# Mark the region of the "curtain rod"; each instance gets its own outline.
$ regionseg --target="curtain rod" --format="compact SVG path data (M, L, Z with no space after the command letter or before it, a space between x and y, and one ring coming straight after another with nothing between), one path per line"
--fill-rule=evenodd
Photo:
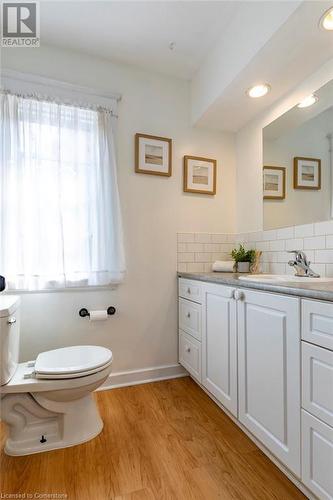
M112 117L118 118L118 115L113 112L112 108L96 104L81 102L78 100L74 100L63 98L57 97L59 96L51 97L51 96L35 92L36 93L25 93L12 91L9 89L4 88L0 88L0 93L6 95L10 95L29 100L33 100L41 102L47 102L54 103L60 105L70 106L75 107L86 110L98 111L102 111L110 113Z

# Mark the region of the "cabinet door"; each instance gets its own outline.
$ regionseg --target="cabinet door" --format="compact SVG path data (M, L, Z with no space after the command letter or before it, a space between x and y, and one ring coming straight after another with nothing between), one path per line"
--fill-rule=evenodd
M246 290L241 292L241 300L237 301L238 317L238 354L239 376L239 420L278 458L298 476L300 475L300 307L298 298Z
M333 427L333 351L328 350L302 341L302 407L328 424Z
M203 299L202 314L202 385L235 416L237 416L237 331L236 302L233 298L233 289L222 285L206 284L202 286L202 295Z
M319 499L326 500L331 500L333 496L333 428L325 424L318 419L307 413L306 411L302 410L302 481Z

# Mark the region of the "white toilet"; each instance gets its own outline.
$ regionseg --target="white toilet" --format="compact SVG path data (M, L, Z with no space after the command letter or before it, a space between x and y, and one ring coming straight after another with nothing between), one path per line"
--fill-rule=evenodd
M20 328L20 297L4 294L0 299L0 382L0 412L1 418L8 426L9 432L4 451L9 455L25 455L67 447L82 443L95 437L101 432L103 425L97 406L91 393L106 380L111 370L112 352L104 347L94 346L73 346L40 353L34 362L18 363Z

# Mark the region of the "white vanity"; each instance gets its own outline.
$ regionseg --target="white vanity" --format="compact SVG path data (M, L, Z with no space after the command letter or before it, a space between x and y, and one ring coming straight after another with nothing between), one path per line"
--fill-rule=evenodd
M236 422L262 445L265 452L277 459L282 468L296 483L300 482L316 497L327 500L333 498L333 302L318 299L321 290L302 289L301 285L278 287L271 285L241 281L234 275L217 276L212 273L197 275L179 272L179 361L214 400L232 416ZM323 295L326 299L330 294L323 288Z

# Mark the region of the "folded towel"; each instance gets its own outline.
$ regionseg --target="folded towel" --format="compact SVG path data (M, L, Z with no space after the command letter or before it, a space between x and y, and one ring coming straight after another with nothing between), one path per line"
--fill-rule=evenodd
M212 266L212 270L216 272L233 272L234 268L234 262L232 261L215 261L213 265Z

